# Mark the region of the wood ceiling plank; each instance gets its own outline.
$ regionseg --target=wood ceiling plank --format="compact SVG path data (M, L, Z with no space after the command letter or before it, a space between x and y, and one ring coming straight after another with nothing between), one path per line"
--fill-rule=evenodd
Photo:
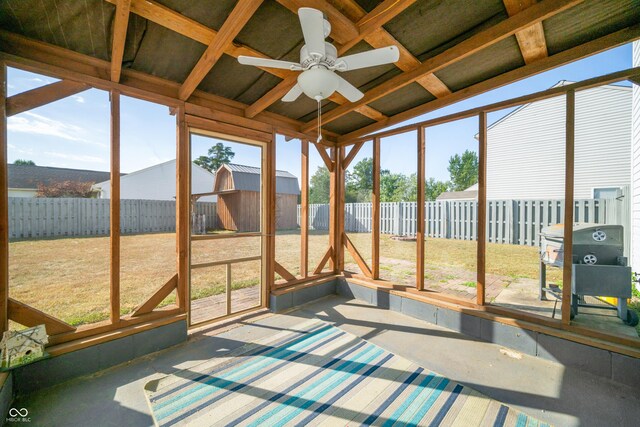
M626 28L564 51L481 82L453 93L446 97L434 100L390 117L386 123L375 123L339 137L337 142L344 143L374 133L386 127L400 123L418 116L503 86L586 57L640 39L640 23Z
M6 115L9 117L59 100L86 90L91 87L86 84L68 80L63 80L58 82L53 83L11 96L6 101Z
M359 33L358 27L349 19L327 1L323 0L276 0L282 5L297 15L298 9L302 7L310 7L322 11L330 23L332 28L330 37L338 43L342 45L358 37Z
M322 116L323 123L328 123L347 114L356 108L381 98L410 84L426 74L433 73L465 58L514 34L519 31L581 3L584 0L559 0L555 1L545 0L465 40L440 54L428 59L416 68L390 79L368 91L362 99L354 103L337 107ZM310 129L315 125L311 120L302 130Z
M542 22L539 22L516 33L515 35L525 63L528 64L537 60L548 56L548 52ZM509 16L519 13L537 3L537 0L502 0Z
M187 100L222 55L226 49L252 16L261 4L263 0L239 0L238 2L223 24L213 41L212 41L179 90L179 99L183 100Z
M115 82L119 82L121 74L122 64L130 12L131 0L117 0L116 9L114 21L112 43L111 66L111 81Z

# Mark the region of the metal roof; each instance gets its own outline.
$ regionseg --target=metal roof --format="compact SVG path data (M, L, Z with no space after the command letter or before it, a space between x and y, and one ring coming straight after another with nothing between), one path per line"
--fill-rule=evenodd
M225 168L232 172L234 186L233 190L240 191L260 191L260 185L261 181L260 168L245 165L233 164L226 164L220 167ZM286 171L276 170L276 193L281 194L285 194L300 195L300 190L298 180L296 176Z
M104 181L110 179L110 172L88 170L26 165L20 165L8 164L8 170L9 188L36 189L40 183L47 184L66 181L87 182L95 183Z

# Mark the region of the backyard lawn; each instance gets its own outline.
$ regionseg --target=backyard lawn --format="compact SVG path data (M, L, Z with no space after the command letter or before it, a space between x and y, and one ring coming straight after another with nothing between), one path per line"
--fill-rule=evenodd
M10 296L18 300L74 325L90 323L109 319L109 266L108 237L89 237L18 241L10 243ZM175 233L122 236L121 242L121 313L128 314L176 273ZM426 269L427 283L436 283L451 279L466 281L475 275L476 242L439 239L428 239L426 243L427 253ZM489 244L487 250L487 273L515 278L525 277L534 279L538 277L537 249L532 247ZM222 240L193 241L192 263L260 255L260 237L244 237ZM414 277L415 242L394 241L384 234L381 238L381 267L384 277L392 277L399 282ZM193 270L192 300L224 292L225 280L224 266ZM299 272L300 231L278 232L276 240L276 260L296 276ZM258 285L260 276L260 263L253 261L232 266L233 289ZM326 232L311 232L309 238L309 268L312 272L328 248L329 240ZM370 263L371 235L366 233L348 235L365 259ZM352 270L356 267L347 252L347 268ZM168 304L176 300L172 294L163 304Z

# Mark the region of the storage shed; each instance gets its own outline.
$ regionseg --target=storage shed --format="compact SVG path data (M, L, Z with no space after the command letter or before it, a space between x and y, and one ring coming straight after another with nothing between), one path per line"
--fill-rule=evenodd
M236 231L260 231L260 204L261 176L259 168L244 165L232 164L224 164L217 170L214 186L214 193L218 195L218 223L221 229ZM286 171L276 171L276 229L292 229L297 228L297 207L300 190L297 177Z

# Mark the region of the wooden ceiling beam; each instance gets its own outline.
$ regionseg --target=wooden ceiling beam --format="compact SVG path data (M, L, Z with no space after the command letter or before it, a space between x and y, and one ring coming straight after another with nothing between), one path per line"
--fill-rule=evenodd
M208 45L212 43L218 32L195 21L177 12L151 0L131 0L131 12L162 26L201 43ZM235 58L242 55L271 59L270 57L256 50L244 45L232 43L223 52ZM282 69L259 67L264 71L284 80L292 76L297 77L297 73ZM387 117L371 107L366 106L356 110L361 114L377 121ZM340 105L348 101L340 96L330 99ZM256 108L248 112L246 117L253 117L260 112ZM110 3L117 4L119 0L104 0Z
M618 31L537 61L489 79L455 92L451 95L443 98L437 99L390 117L386 122L379 122L362 128L338 138L338 143L347 143L355 139L369 135L386 127L395 125L452 104L540 73L601 52L623 45L632 41L640 39L640 24L635 25Z
M5 60L8 66L16 67L27 71L49 75L53 77L81 83L103 90L117 89L124 95L168 106L176 106L184 104L177 99L180 84L134 70L124 69L120 83L110 82L110 63L106 61L6 31L0 29L0 60ZM188 101L191 103L241 118L247 105L239 102L197 90ZM302 122L272 112L264 111L251 120L258 122L265 123L273 127L277 132L301 138L315 139L314 135L301 133ZM335 141L336 134L325 130L325 141L329 144Z
M520 31L515 34L521 53L526 64L528 64L540 59L548 56L546 41L542 21ZM519 13L537 3L537 0L502 0L509 16L513 16Z
M13 95L6 100L6 115L9 117L48 104L89 89L90 85L69 80L61 80L61 81Z
M297 16L298 9L302 7L310 7L322 11L330 23L332 28L330 37L341 45L349 42L359 36L359 29L355 24L327 1L323 0L277 0L277 2L291 11Z
M359 32L359 36L351 40L347 44L343 43L342 49L338 53L344 53L354 46L368 35L380 28L414 3L417 0L385 0L379 4L371 11L357 21L357 25Z
M408 85L428 74L436 72L508 37L532 25L542 21L574 6L584 0L545 0L463 41L442 53L424 61L418 67L390 79L368 91L363 98L356 102L338 107L324 114L321 119L325 124L344 116L356 108L365 105L383 97ZM309 130L314 126L314 122L309 122L302 130Z
M115 19L114 19L112 43L111 66L111 81L118 83L121 75L122 64L130 12L131 0L118 0L116 6Z
M131 12L184 36L209 46L213 41L218 33L217 31L208 27L177 12L151 0L131 0ZM241 44L231 43L223 52L236 58L240 55L254 56L264 58L269 58L268 56L256 50ZM294 73L290 71L281 69L265 68L261 69L283 79ZM117 4L117 0L104 0L113 4Z
M252 16L261 4L263 0L239 0L233 10L229 15L218 32L214 39L209 45L179 90L179 99L183 100L187 100L196 89L222 55L226 49Z

